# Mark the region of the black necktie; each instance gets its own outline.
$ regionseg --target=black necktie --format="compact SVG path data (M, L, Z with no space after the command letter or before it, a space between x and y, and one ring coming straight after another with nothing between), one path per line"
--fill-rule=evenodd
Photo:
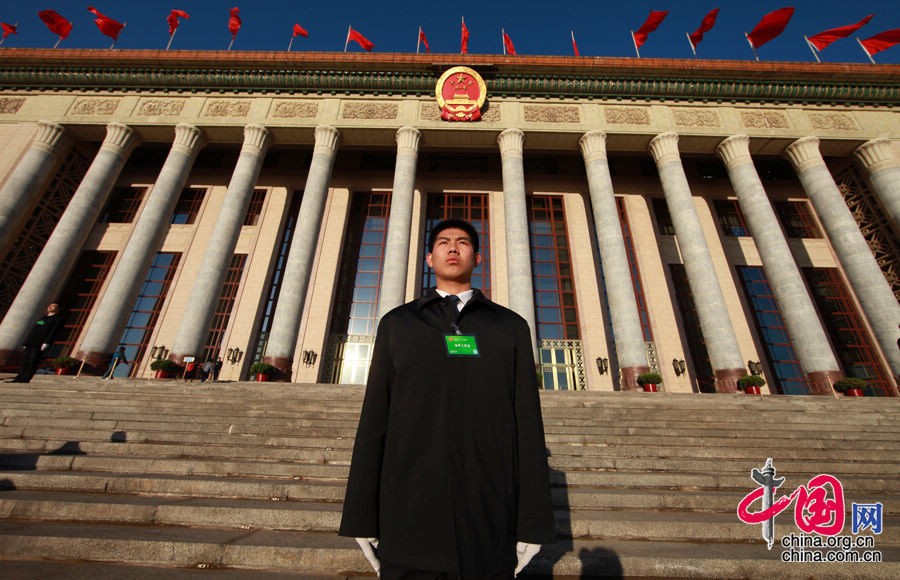
M455 295L447 295L444 299L445 313L445 317L448 323L456 330L456 325L459 314L459 311L457 305L460 301L459 297Z

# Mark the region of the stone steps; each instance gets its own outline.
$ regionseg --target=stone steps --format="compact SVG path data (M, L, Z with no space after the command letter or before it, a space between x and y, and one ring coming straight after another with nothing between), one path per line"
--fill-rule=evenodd
M330 385L210 384L38 377L31 385L0 385L0 564L38 576L45 565L68 576L122 574L130 578L159 577L177 569L175 579L201 569L228 577L259 573L261 578L299 572L333 578L372 573L353 541L335 536L363 389ZM636 393L543 393L542 397L559 542L545 548L527 571L564 577L615 572L634 577L837 577L845 575L879 578L900 577L900 453L900 406L892 399L839 399L811 397L688 396ZM874 542L887 564L782 564L778 545L770 552L760 537L760 527L741 524L735 514L737 503L755 487L749 470L760 467L771 456L790 491L821 472L836 475L844 486L848 534L852 502L882 502L885 528ZM789 509L776 520L777 535L799 533ZM95 560L110 560L98 569Z

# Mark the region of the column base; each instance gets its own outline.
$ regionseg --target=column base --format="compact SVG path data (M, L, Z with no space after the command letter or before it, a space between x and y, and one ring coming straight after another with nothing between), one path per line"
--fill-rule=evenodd
M746 371L742 368L735 368L733 369L722 369L714 371L715 377L715 387L717 393L735 393L738 391L737 384L738 379L746 375Z
M263 356L262 362L270 364L276 368L276 373L273 379L276 382L290 382L293 364L293 360L288 357L277 357Z
M89 352L79 351L73 358L85 361L80 374L93 375L101 375L108 365L112 354L103 352Z
M634 366L630 367L620 367L621 385L621 390L625 391L638 390L642 390L642 388L637 382L637 377L641 374L647 372L650 370L648 366Z
M815 395L821 395L830 396L834 393L832 385L844 376L840 371L819 371L808 373L806 378L810 388L810 394Z

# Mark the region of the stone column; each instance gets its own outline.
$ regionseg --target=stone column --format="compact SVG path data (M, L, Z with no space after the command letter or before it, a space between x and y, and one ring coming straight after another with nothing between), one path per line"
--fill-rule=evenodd
M621 389L626 390L640 389L636 379L638 375L649 370L644 347L644 341L631 273L608 164L606 148L606 134L601 131L590 131L582 136L579 143L586 167L592 211L609 305L617 358L621 376Z
M523 155L524 134L520 129L510 128L501 132L498 138L502 161L502 174L504 193L505 232L506 236L507 268L510 308L527 320L531 333L532 343L537 361L537 350L536 327L528 219L524 178Z
M742 357L724 298L715 270L680 157L678 146L678 135L672 131L658 135L651 141L649 147L657 166L688 280L712 367L716 377L716 392L732 393L737 391L737 379L746 374Z
M402 127L397 132L397 155L391 200L390 214L384 255L382 281L380 290L378 315L379 319L390 310L404 303L409 255L413 196L420 131L412 127Z
M891 141L886 138L877 138L869 141L860 146L855 152L857 159L866 170L877 196L896 231L900 232L900 167L894 154Z
M191 125L183 123L175 127L175 139L168 156L137 220L134 229L100 300L91 323L80 346L81 350L79 358L86 359L89 366L97 367L108 361L110 353L114 350L120 338L129 315L155 255L161 247L168 231L172 213L187 180L197 154L206 143L202 131Z
M57 162L60 154L67 142L65 128L60 125L40 120L37 132L31 145L0 190L0 257L2 257L18 225L28 217L27 209L51 170Z
M734 135L721 142L715 150L727 167L730 180L738 198L739 204L761 258L766 275L771 286L801 367L806 374L813 394L822 395L832 395L831 385L842 376L841 372L815 308L753 163L749 150L749 137L745 135Z
M121 123L113 122L107 125L107 135L98 152L22 286L0 326L0 360L7 359L11 351L18 351L31 327L51 301L67 297L56 297L77 262L84 244L131 152L139 140L132 129Z
M809 197L844 270L895 376L900 375L900 350L896 347L897 325L900 321L900 306L872 253L825 163L819 149L819 140L815 137L804 137L791 144L786 150L786 156L793 165L806 192Z
M271 134L263 125L249 124L244 129L244 142L227 190L225 199L196 276L195 282L171 350L170 359L181 362L185 356L199 355L208 336L210 320L214 312L224 279L239 236L266 152L271 143Z
M308 174L294 235L290 247L278 301L263 361L273 364L279 371L279 380L290 380L294 352L296 348L298 336L326 199L334 162L339 143L340 132L332 126L318 126L315 131L315 146Z

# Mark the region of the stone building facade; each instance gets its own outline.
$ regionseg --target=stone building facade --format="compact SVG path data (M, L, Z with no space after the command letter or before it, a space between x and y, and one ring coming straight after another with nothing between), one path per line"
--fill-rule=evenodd
M772 394L831 394L831 383L844 375L864 378L875 395L896 396L900 368L900 165L900 66L467 55L196 52L3 49L0 85L0 360L14 365L19 343L49 301L60 300L67 316L66 334L53 352L85 360L87 371L101 369L119 343L134 363L116 372L150 378L153 359L224 358L221 380L246 379L254 361L274 363L281 381L363 383L379 315L416 296L434 280L423 265L428 229L446 216L470 219L481 232L484 262L476 273L476 285L529 320L544 388L606 390L635 388L638 373L658 370L666 392L733 392L738 376L762 373ZM446 69L462 65L482 75L487 92L479 121L442 121L434 86Z

